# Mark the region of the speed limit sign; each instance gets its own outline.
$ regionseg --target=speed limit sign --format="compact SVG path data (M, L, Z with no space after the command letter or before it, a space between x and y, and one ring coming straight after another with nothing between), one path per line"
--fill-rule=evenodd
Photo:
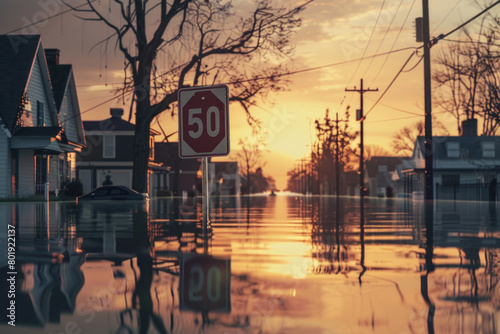
M229 154L229 132L228 87L225 85L216 85L212 86L204 86L179 89L178 96L179 132L179 154L181 158L197 157L224 156Z

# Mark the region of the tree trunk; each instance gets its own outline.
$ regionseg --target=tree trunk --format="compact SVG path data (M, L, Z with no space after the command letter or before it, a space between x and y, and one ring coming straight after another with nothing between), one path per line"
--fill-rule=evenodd
M140 117L139 106L138 104L137 108L134 141L133 175L132 182L132 188L140 193L148 193L148 173L149 151L150 122L142 117Z

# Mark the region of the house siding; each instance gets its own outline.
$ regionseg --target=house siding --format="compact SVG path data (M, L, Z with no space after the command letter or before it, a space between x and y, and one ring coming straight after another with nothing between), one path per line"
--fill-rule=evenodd
M0 197L5 198L3 197L8 197L11 193L11 165L9 145L9 140L5 132L6 131L0 131Z
M39 126L36 124L37 118L36 111L37 113L37 101L43 103L44 107L44 120L45 126L53 126L52 121L50 116L51 108L49 108L49 103L46 94L45 88L44 81L42 77L41 68L39 60L37 56L34 64L28 84L27 92L26 94L31 104L31 110L29 113L25 113L22 118L25 126Z
M60 120L63 125L64 130L69 141L75 143L79 142L76 124L77 118L74 113L73 100L72 95L71 97L70 89L66 89L61 105L60 113Z
M59 155L54 155L50 157L49 168L48 178L49 186L49 191L54 191L62 188L61 179L65 179L68 177L66 167L67 163L63 153ZM61 167L61 161L65 165Z
M82 150L77 156L77 161L133 161L133 150L130 148L133 147L133 136L129 136L115 135L115 158L103 158L103 136L99 135L88 135L86 137L87 147L82 149Z
M34 186L35 182L34 177L34 150L21 149L23 150L19 150L19 177L18 181L19 185L19 196L28 196L34 194Z

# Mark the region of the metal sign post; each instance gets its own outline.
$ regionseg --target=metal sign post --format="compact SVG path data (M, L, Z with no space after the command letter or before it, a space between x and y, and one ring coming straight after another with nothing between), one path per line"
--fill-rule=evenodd
M210 225L210 213L209 192L208 185L209 187L208 166L208 157L203 157L202 160L202 229L204 241L204 254L207 255L208 253L208 233Z
M231 295L230 284L231 278L230 259L217 259L208 255L209 234L211 230L209 192L209 171L208 158L212 156L224 156L229 154L229 132L228 87L224 85L215 85L213 86L191 87L180 89L178 93L179 127L179 157L184 158L201 158L202 176L202 215L203 255L186 255L182 257L180 269L180 299L179 304L181 310L187 309L201 311L206 317L209 311L231 312Z
M179 90L178 94L179 126L179 154L181 158L193 158L200 157L202 160L202 226L203 236L205 240L204 245L205 255L208 251L208 234L210 226L209 207L209 194L208 157L215 156L224 156L229 154L230 147L229 134L229 108L228 89L227 85L215 85L211 86L201 86L184 88Z

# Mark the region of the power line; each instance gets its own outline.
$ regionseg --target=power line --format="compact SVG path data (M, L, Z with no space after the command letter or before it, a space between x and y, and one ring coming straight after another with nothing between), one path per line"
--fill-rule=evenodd
M460 1L457 1L450 11L445 16L440 23L436 26L432 32L433 33L439 28L449 16L460 3L463 0L458 0Z
M289 72L286 72L270 76L266 76L249 79L233 81L234 82L227 82L224 84L234 84L261 80L293 75L317 70L321 69L343 65L358 61L364 59L373 58L387 55L404 51L411 50L416 50L416 47L407 47L368 56L361 58L354 59L340 62L332 63L314 67L307 68ZM159 75L152 79L154 80L178 69L183 65L180 65L175 68ZM100 83L93 84L79 85L76 87L87 87L97 85L103 85ZM108 83L109 85L122 84L122 82L120 83L114 82L116 83Z
M425 115L416 115L414 116L409 116L397 118L381 120L373 121L370 122L370 124L373 123L385 122L401 120L405 119L409 119L418 117L422 117Z
M227 85L240 83L260 80L293 75L308 72L325 68L337 66L363 60L364 59L377 57L411 49L414 50L422 48L423 46L418 47L408 47L390 51L365 57L366 50L361 58L340 62L314 67L278 74L273 76L261 77L250 79L242 80L226 83ZM500 4L500 0L498 0L474 16L470 19L445 34L440 35L432 41L433 44L437 43L437 40L443 39L453 33L460 29L488 11L496 5ZM406 66L410 60L415 54L417 52L413 52L403 65L391 82L374 104L364 116L365 118L374 108L392 86L401 73L403 73ZM81 114L85 113L94 109L119 97L114 97L80 113ZM68 10L47 18L36 22L30 25L38 23L63 14L69 11ZM159 75L162 76L172 71L172 70ZM13 32L22 29L22 28L10 32ZM98 0L93 0L90 2L94 2ZM131 91L126 92L128 95ZM84 5L77 7L78 8Z
M498 0L471 18L465 22L461 24L447 33L446 34L442 34L432 40L431 43L433 45L437 43L437 41L443 39L453 33L462 28L474 20L490 10L491 9L497 5L500 4L500 0Z
M402 31L411 12L416 0L413 0L411 5L404 20L398 33L392 45L390 50L392 51ZM379 70L373 80L374 82L377 81L378 77L379 76L387 61L389 57L389 55L387 55L382 65L383 66L380 66Z
M371 32L370 37L364 50L363 53L362 57L359 60L359 62L350 79L348 82L348 86L349 85L351 81L352 81L358 70L362 61L363 60L368 48L374 33L378 24L378 22L384 6L385 4L385 0L383 0L382 4L379 11L375 24Z
M500 4L500 0L499 0L494 3L483 10L471 18L450 31L448 33L439 35L438 37L433 39L430 43L433 45L437 43L437 41L443 39L453 33L462 28L497 5ZM399 76L400 74L404 72L404 69L410 60L416 52L413 52L410 56L388 86L384 91L379 98L366 114L365 117L370 113L387 92ZM422 46L415 49L423 48L423 44ZM410 69L413 70L416 66L416 65ZM420 63L420 61L416 64Z
M417 52L413 52L403 65L396 75L387 87L380 96L375 103L369 110L364 117L366 118L366 117L374 108L387 92L399 76L403 71L406 66L410 60L415 54Z
M88 3L84 3L84 4L81 5L76 7L70 8L66 10L61 12L45 18L31 23L31 24L15 29L5 34L11 34L18 31L32 26L49 20L56 17L63 15L69 12L74 10L85 6L88 5ZM90 3L92 3L99 0L90 0Z
M395 19L403 1L404 0L400 0L398 7L395 12L388 26L385 31L384 35L377 48L375 52L377 54L380 49L380 48L385 40L390 29ZM374 58L372 58L370 62L362 76L363 78L366 74L366 73L371 66L371 65L373 62Z
M379 103L380 105L385 107L388 108L404 113L412 115L421 116L418 113L405 110L391 106L387 105L388 104ZM367 99L372 100L370 101L374 101L376 100L367 97Z
M456 40L443 38L442 41L457 43L468 44L488 45L493 46L500 47L500 44L496 44L487 42L476 41L468 40Z

